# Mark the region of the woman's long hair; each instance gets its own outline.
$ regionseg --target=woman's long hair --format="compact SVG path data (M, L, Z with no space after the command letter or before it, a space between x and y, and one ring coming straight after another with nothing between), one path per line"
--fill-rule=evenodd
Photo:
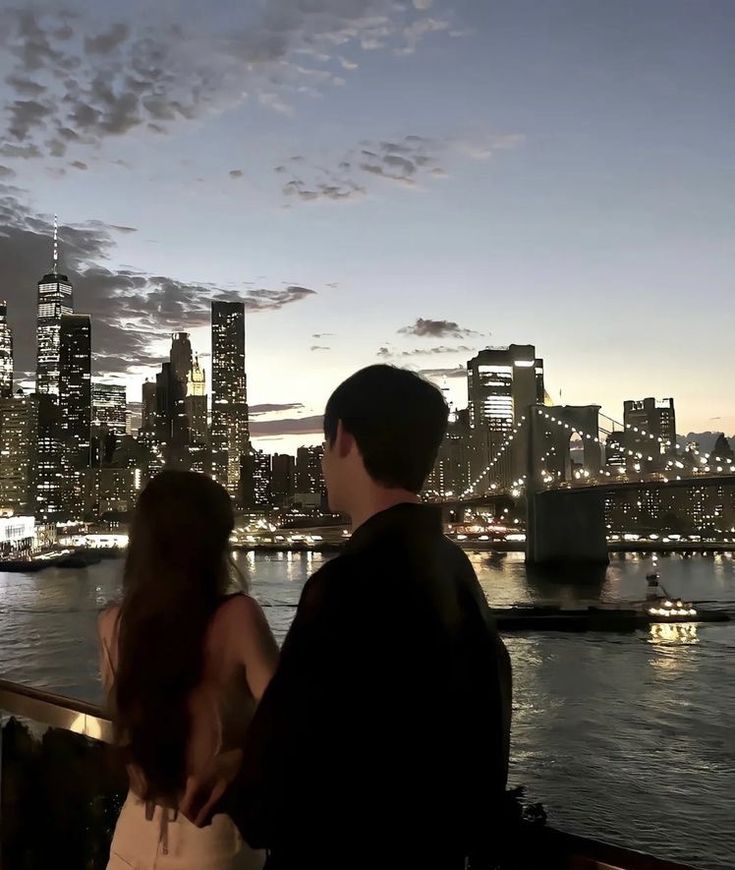
M126 751L127 759L143 772L147 799L174 802L185 784L187 747L191 726L189 704L191 692L202 680L204 664L204 637L209 621L225 594L230 577L229 538L235 521L228 492L208 477L194 472L167 470L153 478L139 497L131 527L124 577L124 592L118 623L118 664L112 698L117 741Z

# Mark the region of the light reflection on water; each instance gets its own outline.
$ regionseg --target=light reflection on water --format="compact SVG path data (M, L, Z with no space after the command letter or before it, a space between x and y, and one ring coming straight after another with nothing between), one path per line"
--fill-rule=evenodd
M735 789L735 625L659 625L638 634L519 634L506 637L514 668L514 714L511 780L526 785L530 799L544 801L553 824L576 832L608 839L711 870L735 867L732 799ZM82 571L49 570L34 575L0 574L0 669L6 677L98 701L95 619L97 610L118 591L121 564L112 560ZM469 553L489 602L494 606L536 602L572 606L643 599L651 556L616 556L606 568L558 574L527 569L520 554ZM237 560L279 639L286 633L306 577L326 559L318 553L264 554L240 553ZM715 557L659 556L657 567L664 585L672 595L735 609L735 562L727 554ZM375 594L390 600L390 591L376 579Z

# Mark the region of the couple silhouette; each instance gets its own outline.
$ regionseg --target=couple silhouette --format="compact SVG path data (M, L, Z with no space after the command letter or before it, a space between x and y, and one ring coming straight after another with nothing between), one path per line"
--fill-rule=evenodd
M234 522L231 500L223 488L203 474L165 469L142 491L131 527L121 601L99 616L101 671L131 786L112 840L109 869L224 870L239 868L346 870L491 868L503 850L511 709L511 668L472 566L463 552L443 535L442 513L419 498L446 430L448 410L440 391L414 373L378 364L354 373L335 390L325 407L323 471L331 510L348 515L354 530L343 551L309 578L280 653L259 604L237 585L228 545Z

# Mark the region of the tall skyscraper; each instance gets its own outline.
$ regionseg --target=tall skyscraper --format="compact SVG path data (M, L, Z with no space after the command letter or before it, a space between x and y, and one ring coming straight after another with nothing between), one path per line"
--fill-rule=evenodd
M0 301L0 398L9 398L12 396L13 378L13 347L12 332L7 322L7 303L4 301Z
M624 402L624 422L626 433L626 447L636 455L628 458L629 465L639 464L642 468L651 469L665 467L667 458L676 454L676 424L674 398L657 399L649 397L641 400L629 400ZM642 457L636 456L640 453Z
M188 375L186 396L184 406L190 432L190 442L202 445L208 443L207 412L206 371L201 367L197 356L194 360Z
M58 238L57 229L55 224L52 271L42 277L38 284L37 307L37 357L36 392L41 395L48 394L57 396L59 392L61 317L73 313L73 288L67 276L60 273L58 267Z
M171 420L171 445L180 454L184 452L189 443L190 436L189 425L185 409L185 402L187 394L187 384L192 365L192 351L189 334L185 332L177 332L172 334L172 342L170 352L169 388L170 393L169 397Z
M501 447L532 405L543 404L545 396L543 360L536 357L535 347L531 345L511 345L507 347L485 349L467 363L468 379L469 424L474 447L474 465L472 472L473 479L493 462L493 472L479 483L486 488L495 481L507 484L521 475L526 463L527 429L522 430L512 449L500 453Z
M127 424L127 411L126 388L122 385L93 382L91 390L92 400L92 428L100 428L105 427L119 438L125 437Z
M92 411L91 367L91 323L89 315L62 315L60 334L60 361L59 402L63 473L63 509L66 517L82 518L82 489L83 473L91 464L90 450Z
M172 341L170 352L170 361L174 376L185 384L192 366L193 358L192 350L189 333L185 332L176 332L171 335Z
M14 397L0 397L0 509L9 510L18 515L25 513L35 513L35 486L36 452L38 429L38 398L34 395L25 395L19 389Z
M160 371L156 376L155 394L156 398L156 436L159 443L165 447L169 447L172 440L173 422L175 403L171 362L163 362Z
M530 405L544 402L543 360L536 358L535 347L531 345L511 345L507 347L483 349L467 364L468 378L469 422L472 430L485 426L494 431L508 433L527 412Z
M211 308L212 354L212 424L211 433L212 455L212 472L215 479L225 486L233 497L237 495L241 469L241 458L249 452L249 433L245 362L245 319L244 304L239 302L213 302Z
M73 314L73 290L67 276L59 272L58 233L55 219L54 228L52 270L41 278L38 284L37 305L37 345L36 390L38 401L37 484L36 504L34 514L39 521L55 521L62 517L63 445L59 404L61 337L62 317Z
M151 433L155 432L156 426L156 412L157 408L156 389L156 382L151 382L146 379L142 386L142 408L141 429Z

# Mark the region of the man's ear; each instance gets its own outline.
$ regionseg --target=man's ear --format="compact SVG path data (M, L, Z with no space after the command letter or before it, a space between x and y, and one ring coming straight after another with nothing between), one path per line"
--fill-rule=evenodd
M341 420L338 423L335 443L335 447L340 458L346 458L356 446L354 436L345 429Z

